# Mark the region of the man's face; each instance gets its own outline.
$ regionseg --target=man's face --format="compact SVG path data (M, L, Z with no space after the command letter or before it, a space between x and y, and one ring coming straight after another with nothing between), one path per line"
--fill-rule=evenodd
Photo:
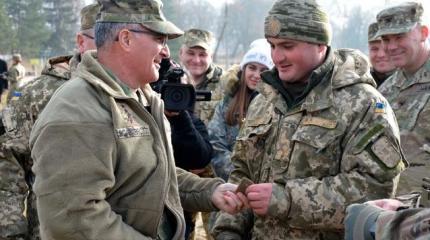
M368 46L369 48L369 56L372 66L376 72L381 73L386 73L391 71L395 69L395 67L391 61L390 60L388 56L385 52L381 41L379 40L374 40L376 41L371 41Z
M140 87L148 83L156 81L158 78L160 65L162 58L168 58L169 54L166 46L167 36L156 33L146 29L136 27L129 30L133 39L131 42L132 46L132 50L130 54L133 55L132 60L128 63L124 63L129 65L135 69L136 76L140 83Z
M382 36L382 40L385 51L392 62L396 67L402 68L407 70L413 68L420 55L420 51L422 50L421 43L421 34L420 27L418 26L414 28L409 32L397 34L390 34Z
M314 69L317 68L321 61L321 53L322 49L320 45L313 44L301 41L282 38L274 38L270 37L267 39L271 46L271 53L272 59L279 74L279 78L286 83L303 82L307 81L309 76Z
M203 76L207 71L209 67L212 62L212 57L211 53L207 50L200 47L192 47L190 48L186 46L182 46L179 57L183 65L191 75L193 78L197 78Z

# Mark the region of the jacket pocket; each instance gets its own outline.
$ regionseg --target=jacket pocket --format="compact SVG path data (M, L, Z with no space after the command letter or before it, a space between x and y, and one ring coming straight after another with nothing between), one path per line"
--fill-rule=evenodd
M264 117L247 121L245 126L241 130L240 134L236 142L235 148L235 156L238 156L242 159L247 161L248 171L251 176L251 178L254 182L258 182L263 176L266 171L265 171L264 167L266 148L268 148L267 138L269 137L271 131L272 125L271 120L271 116L264 116Z
M289 167L289 173L290 177L308 177L310 176L321 177L338 173L338 166L341 158L340 139L343 133L343 131L335 120L320 118L306 119L305 117L295 132L292 137L293 145L291 156L291 161Z
M407 99L403 104L400 102L395 103L392 107L395 113L398 120L399 128L405 130L413 130L416 125L421 113L425 107L428 102L430 97L430 93L418 93L414 95L405 95L399 99Z

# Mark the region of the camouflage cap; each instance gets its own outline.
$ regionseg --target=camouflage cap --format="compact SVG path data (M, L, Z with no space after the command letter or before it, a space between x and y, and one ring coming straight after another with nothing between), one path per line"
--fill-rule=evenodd
M368 28L368 42L371 42L376 41L381 39L375 35L378 31L378 23L376 22L374 22L370 24Z
M407 2L399 5L388 8L383 10L377 14L377 20L379 29L376 35L378 37L389 34L396 34L410 32L415 25L422 22L423 8L422 4L417 2Z
M203 49L210 50L213 42L213 36L211 32L205 30L197 29L190 29L185 32L183 44L189 48L194 47L202 47Z
M332 36L332 32L328 17L319 4L314 0L277 0L272 7L265 20L265 37L286 38L313 43L320 44L330 45Z
M100 5L96 3L97 4L92 4L88 5L83 8L82 9L80 13L81 19L81 30L93 29L92 28L94 27L96 20L98 12L99 14L100 9Z
M165 18L161 10L163 5L161 0L98 0L101 5L100 15L97 22L105 22L128 23L134 23L141 24L145 27L155 32L167 35L171 39L176 38L182 35L183 31Z
M17 53L12 55L12 60L17 61L22 61L22 59L21 54Z

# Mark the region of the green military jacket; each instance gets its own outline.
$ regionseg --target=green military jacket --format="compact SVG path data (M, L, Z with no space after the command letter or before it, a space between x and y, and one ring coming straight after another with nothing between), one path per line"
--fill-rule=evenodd
M182 206L189 211L210 211L215 210L210 198L212 191L223 181L219 179L210 179L202 180L195 175L175 168L170 138L170 127L164 115L163 103L157 94L147 84L139 95L150 103L149 112L140 102L136 94L126 94L126 88L98 62L95 50L84 53L80 63L71 80L62 86L54 95L40 116L33 129L30 138L30 144L34 161L33 171L37 175L34 187L37 199L42 239L105 239L156 239L163 212L167 210L171 213L175 228L173 239L183 239L185 229Z
M374 199L392 197L395 191L398 175L404 167L399 145L399 132L393 112L383 96L376 90L374 82L370 75L367 59L358 51L344 49L330 52L325 62L312 73L312 77L323 78L294 109L288 109L286 102L279 92L270 85L265 83L258 85L260 94L254 99L249 108L246 120L240 132L232 156L234 168L228 182L238 183L245 177L256 183L272 183L273 189L267 216L254 216L250 211L234 216L222 213L215 224L214 233L217 239L242 239L250 228L253 239L343 239L343 222L345 209L349 204ZM261 74L265 82L269 78L277 78L277 70Z
M406 194L413 191L421 191L422 179L430 176L430 59L428 59L424 65L412 76L407 76L402 70L398 70L387 80L379 88L380 92L385 96L390 103L396 115L400 130L402 148L405 154L406 159L410 164L408 168L402 173L399 181L398 194ZM430 207L427 195L424 202L427 207Z
M212 119L216 106L223 97L223 87L222 83L220 79L223 73L222 68L212 64L209 69L204 79L201 83L196 86L196 90L207 90L212 92L211 101L199 101L195 103L194 110L194 114L204 122L206 127L211 119Z
M6 132L0 140L0 239L18 239L18 236L26 236L30 239L39 239L38 225L35 198L32 188L34 177L31 171L32 161L30 155L29 140L30 132L37 118L57 88L70 79L71 71L75 69L80 59L80 54L73 56L65 56L49 59L40 76L17 90L21 93L21 97L14 96L8 105L2 112L2 119Z

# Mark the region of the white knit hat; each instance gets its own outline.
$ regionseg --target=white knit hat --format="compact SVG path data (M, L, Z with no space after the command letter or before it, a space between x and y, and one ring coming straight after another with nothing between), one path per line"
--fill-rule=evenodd
M273 66L273 63L271 57L271 51L270 46L266 39L258 39L254 41L250 44L250 48L244 56L240 64L240 69L243 70L244 66L250 62L254 62L259 63L269 68L270 70Z

